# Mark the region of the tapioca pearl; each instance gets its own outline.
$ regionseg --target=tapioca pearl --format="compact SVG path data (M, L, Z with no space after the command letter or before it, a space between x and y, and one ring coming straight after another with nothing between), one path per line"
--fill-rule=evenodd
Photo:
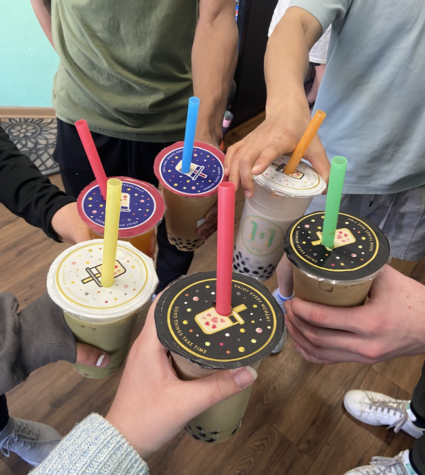
M245 273L249 273L249 269L245 267L244 266L243 270Z
M206 439L205 442L211 443L216 441L216 439L212 438L208 439Z
M237 428L236 426L236 430L235 428L231 435L234 435L239 428L239 425Z

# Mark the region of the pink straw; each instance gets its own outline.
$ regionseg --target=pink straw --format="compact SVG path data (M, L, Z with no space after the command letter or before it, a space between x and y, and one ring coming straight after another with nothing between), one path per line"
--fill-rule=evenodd
M82 143L90 163L91 167L96 179L103 198L106 202L107 178L105 172L88 126L87 122L84 120L78 120L75 124Z
M216 305L216 309L217 313L223 316L229 316L232 311L231 301L232 287L232 264L234 233L235 195L235 183L227 182L219 184L218 191L218 231L217 254L217 271L216 294L217 298Z

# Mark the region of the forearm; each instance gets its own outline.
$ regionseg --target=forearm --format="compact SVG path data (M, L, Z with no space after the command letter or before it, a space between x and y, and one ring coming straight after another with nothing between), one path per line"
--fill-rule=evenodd
M32 5L36 16L46 36L53 47L54 47L52 32L51 21L51 0L31 0Z
M75 338L64 322L61 309L54 304L46 293L19 313L19 304L14 295L9 293L0 293L0 394L3 394L25 380L32 371L47 364L60 360L75 361L76 353Z
M266 116L279 115L284 102L286 111L288 102L295 104L297 108L301 108L308 114L309 109L304 90L304 77L307 72L309 63L309 50L321 35L321 27L318 21L305 11L299 8L290 8L277 25L268 42L265 58L265 76L267 88Z
M23 218L29 223L43 229L48 236L53 238L57 237L51 226L52 218L58 210L76 200L67 196L50 182L48 178L44 177L27 156L23 155L9 139L4 131L0 127L0 201L13 213Z
M196 138L210 137L214 141L213 145L219 145L222 138L222 121L226 106L231 83L233 78L237 60L238 31L234 16L234 6L231 14L227 11L220 13L213 19L199 19L192 51L192 64L194 95L200 98L200 105Z

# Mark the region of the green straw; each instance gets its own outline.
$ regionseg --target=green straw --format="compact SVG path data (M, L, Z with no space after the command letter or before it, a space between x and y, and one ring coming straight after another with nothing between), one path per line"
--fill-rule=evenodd
M325 211L325 215L323 229L322 240L321 244L330 249L334 248L334 240L337 227L339 211L347 164L347 159L341 156L337 156L332 159L330 176Z

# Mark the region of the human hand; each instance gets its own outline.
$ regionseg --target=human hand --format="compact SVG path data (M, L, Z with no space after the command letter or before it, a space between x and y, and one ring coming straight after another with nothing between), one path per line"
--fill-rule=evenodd
M90 234L89 229L81 219L78 212L76 203L74 202L66 205L59 209L54 215L51 222L52 227L60 240L65 243L75 244L81 242L91 240L92 238Z
M265 121L243 139L229 148L226 155L225 164L225 175L238 187L240 181L246 197L251 197L254 192L254 187L252 175L260 175L277 158L284 154L288 154L295 149L311 120L307 102L300 104L288 99L285 107L266 115ZM316 135L304 155L305 159L309 161L327 183L330 171L330 164L323 146Z
M197 229L197 233L200 238L205 241L217 230L217 224L218 206L216 202L210 209L207 213L205 217L206 221Z
M88 366L95 367L103 368L109 365L110 361L110 356L104 351L98 348L80 342L76 342L76 362L80 364Z
M151 455L181 431L188 421L219 402L236 394L254 382L257 373L251 368L242 368L235 371L218 371L207 377L192 381L183 381L179 380L169 361L166 350L158 340L154 320L154 311L158 298L149 310L144 329L132 347L117 393L106 419L115 426L144 459Z
M357 362L370 364L400 356L410 356L425 353L425 322L423 315L425 304L425 286L403 275L389 266L387 264L374 281L371 288L369 301L362 306L349 308L331 307L306 302L296 298L284 304L286 310L285 321L297 349L308 361L317 363Z

